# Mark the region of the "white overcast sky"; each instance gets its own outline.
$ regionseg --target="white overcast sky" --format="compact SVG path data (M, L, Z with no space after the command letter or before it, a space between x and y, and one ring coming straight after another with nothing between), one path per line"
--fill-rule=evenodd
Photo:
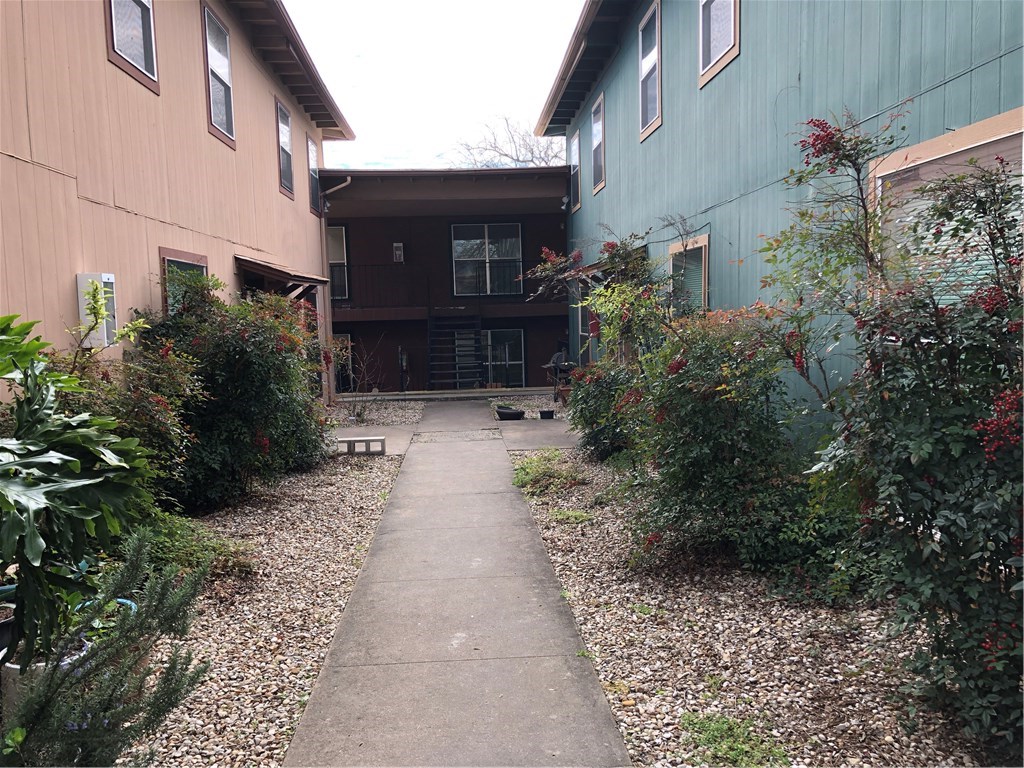
M488 124L495 124L505 115L531 128L535 127L585 0L284 0L286 7L331 94L358 137L352 142L327 142L322 162L325 167L372 168L438 168L452 165L459 141L475 142Z

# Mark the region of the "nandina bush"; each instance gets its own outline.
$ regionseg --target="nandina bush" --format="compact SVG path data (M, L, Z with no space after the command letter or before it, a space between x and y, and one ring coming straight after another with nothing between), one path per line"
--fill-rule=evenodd
M178 307L174 313L151 321L145 336L167 342L198 360L197 372L202 382L203 397L191 398L185 405L185 421L196 439L186 458L181 503L191 511L223 504L250 490L254 482L274 480L289 471L309 469L325 458L325 418L319 398L319 374L322 355L316 335L316 314L308 304L269 294L256 294L229 306L215 295L221 285L217 279L186 273L172 275Z
M701 555L722 550L737 555L742 562L762 569L796 560L801 548L782 536L787 520L805 508L805 493L797 456L781 422L787 408L779 375L780 351L766 344L749 314L742 312L713 312L680 320L674 335L659 352L646 358L642 398L636 406L647 416L639 448L650 465L651 504L635 518L636 531L645 548L682 549Z
M634 375L622 364L607 356L600 361L573 371L573 386L568 403L568 419L573 428L580 434L580 444L598 460L602 460L631 447L635 430L629 420L630 415L623 412L622 399L634 384Z
M1001 760L1020 757L1022 660L1021 645L1021 521L1024 453L1021 444L1022 323L1021 274L1021 180L999 159L997 168L946 178L920 192L934 204L921 216L907 239L921 267L916 276L862 304L854 326L863 365L850 387L835 440L823 455L822 466L845 466L859 479L864 543L877 553L885 590L897 592L902 621L923 623L931 644L915 661L927 699L951 711Z

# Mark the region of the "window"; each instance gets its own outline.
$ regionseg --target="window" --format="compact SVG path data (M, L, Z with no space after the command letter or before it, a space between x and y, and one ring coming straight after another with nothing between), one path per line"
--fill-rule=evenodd
M570 178L570 211L574 212L580 208L581 201L580 158L580 146L579 131L577 130L573 135L570 141L569 150Z
M485 349L485 362L487 374L487 382L509 387L525 387L524 374L524 358L523 331L518 329L508 329L506 330L486 330L482 332Z
M279 179L281 191L294 200L294 191L292 161L292 150L290 113L281 102L275 99L277 119L279 154Z
M155 93L159 95L155 46L155 30L152 0L105 0L103 5L107 23L107 44L109 61Z
M174 284L173 277L174 272L183 273L194 272L207 275L207 256L159 246L158 250L161 264L161 274L163 290L163 302L164 308L168 314L174 314L177 310L181 303L182 293L180 286Z
M117 327L115 293L115 275L108 273L78 273L77 282L80 322L83 327L89 327L93 321L89 314L87 306L88 298L92 283L98 284L104 293L107 317L103 323L96 328L82 340L82 346L86 348L103 348L114 343Z
M914 194L914 190L950 175L968 172L970 160L982 167L993 167L998 155L1016 161L1021 157L1022 136L1021 127L1024 110L1016 109L907 148L903 148L874 164L872 171L876 192L885 197L890 205L887 227L898 249L907 229L927 208L930 202ZM945 236L935 241L929 241L929 251L936 255L926 263L919 263L920 268L944 285L942 300L951 301L971 289L971 283L993 267L987 262L980 263L968 255L948 250L952 242Z
M452 225L454 286L455 295L513 295L522 293L522 282L518 279L522 271L520 226L516 224L481 224L477 225Z
M739 54L739 0L699 0L700 5L699 22L699 71L698 86L701 88L723 69L731 61Z
M349 299L349 290L347 266L347 253L345 228L338 226L326 227L326 236L330 277L331 303L335 306Z
M593 190L595 194L605 187L604 114L604 97L603 92L598 98L592 110L592 146L593 168Z
M307 134L307 151L308 157L309 179L310 208L313 213L317 215L321 215L320 187L318 175L318 147L316 141Z
M661 125L660 93L660 2L654 2L644 17L639 28L639 73L641 142Z
M332 335L337 345L337 351L334 358L335 393L356 392L356 379L352 364L352 343L351 334L347 333L337 334Z
M707 308L708 300L708 285L707 280L709 235L702 235L683 242L673 244L668 248L671 259L672 287L672 305L674 314L687 314Z
M588 307L583 306L582 302L587 298L588 290L582 281L577 281L574 298L575 304L579 350L578 362L581 367L591 362L591 339L596 337L599 332L599 323L596 315L590 312Z
M228 29L213 12L210 8L203 5L203 13L206 42L205 57L207 72L209 99L208 107L209 126L210 132L234 148L233 104L232 89L230 42Z

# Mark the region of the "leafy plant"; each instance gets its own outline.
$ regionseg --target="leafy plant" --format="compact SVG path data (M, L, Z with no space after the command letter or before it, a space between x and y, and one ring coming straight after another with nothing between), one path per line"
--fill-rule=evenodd
M762 766L788 765L789 761L783 748L773 740L758 734L752 721L748 720L740 721L724 715L713 714L703 715L684 713L680 719L680 727L687 732L702 761L714 765L727 765L739 768L758 768Z
M585 483L576 471L566 463L560 450L554 449L547 449L525 458L515 466L513 484L523 489L524 494L535 496L561 492Z
M551 511L550 515L551 519L557 522L576 525L586 523L592 521L592 515L582 510L570 509L556 509Z
M57 643L54 654L41 671L26 676L19 682L23 693L16 710L5 714L4 747L0 765L113 765L126 749L153 734L171 711L197 686L207 671L207 664L193 665L191 653L175 647L166 661L150 664L153 647L162 636L183 637L187 632L196 599L201 588L205 572L203 567L181 575L175 568L155 572L149 568L147 537L135 534L126 540L123 564L111 567L104 575L97 596L80 611ZM119 611L113 623L82 650L80 634L106 616L108 605L127 596L133 597L138 609Z
M85 414L66 416L57 407L57 384L48 377L44 363L37 360L24 369L15 367L6 377L19 385L13 406L14 424L13 437L0 440L0 510L4 519L0 529L0 559L4 573L13 573L15 613L12 644L6 649L3 660L13 657L18 640L23 642L19 657L23 668L37 654L48 656L66 619L66 603L59 598L62 590L83 587L79 563L99 545L107 545L133 518L132 501L151 499L142 484L150 474L145 454L136 439L122 439L113 434L117 422ZM73 380L60 378L65 386Z

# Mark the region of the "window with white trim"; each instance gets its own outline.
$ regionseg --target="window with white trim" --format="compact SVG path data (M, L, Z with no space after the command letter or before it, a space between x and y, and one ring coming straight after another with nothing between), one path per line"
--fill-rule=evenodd
M598 98L591 111L592 125L592 152L593 174L593 190L595 194L605 186L605 162L604 121L604 94L602 93Z
M707 308L708 304L708 253L709 235L702 235L683 242L674 243L668 247L671 260L672 286L672 302L673 314L679 315L688 314Z
M154 15L152 0L105 0L105 12L108 17L108 60L158 94Z
M117 323L115 293L115 275L110 273L78 273L77 281L80 321L82 328L90 328L94 320L88 309L90 294L93 288L92 283L96 284L102 293L102 299L107 315L104 321L82 339L82 346L86 348L103 348L113 344L116 337Z
M579 131L577 130L570 139L569 148L570 184L569 202L570 212L574 212L579 209L581 202L580 154L580 140Z
M661 121L660 88L660 2L654 2L639 25L639 65L640 119L641 141L659 126Z
M227 28L208 7L203 7L206 42L206 50L210 115L210 125L229 138L234 139L230 36Z
M279 154L279 180L281 190L290 197L294 197L294 189L292 159L291 124L290 113L280 101L276 101Z
M485 346L485 363L488 383L499 384L506 387L525 387L524 374L524 354L523 333L522 329L502 329L500 330L485 330L481 332Z
M347 252L345 226L328 226L326 230L326 238L330 276L331 305L342 303L349 298L349 285L347 267Z
M723 69L739 53L739 0L699 0L700 7L698 28L699 42L699 71L698 86L702 87Z
M515 295L523 293L523 284L519 278L522 273L521 238L520 224L501 223L497 224L469 224L452 226L452 240L454 291L455 295Z
M312 137L307 134L307 147L309 178L310 210L315 214L321 215L320 187L318 173L319 160L318 159L318 147L316 142Z

